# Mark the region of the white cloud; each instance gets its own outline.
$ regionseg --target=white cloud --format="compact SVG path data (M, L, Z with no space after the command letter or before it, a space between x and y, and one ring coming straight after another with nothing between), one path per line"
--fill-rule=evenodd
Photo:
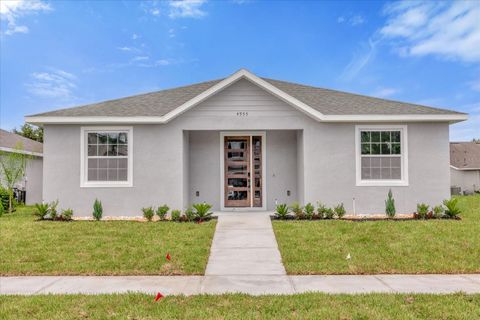
M0 19L6 21L7 27L5 33L7 35L11 35L17 33L28 33L29 31L28 27L24 25L18 25L18 19L26 15L33 14L40 12L48 11L52 10L51 6L47 3L37 0L4 0L0 2Z
M169 2L170 11L169 16L171 19L178 18L200 18L206 15L206 11L202 10L202 6L206 3L206 0L174 0Z
M343 80L349 81L356 77L361 70L375 57L377 48L378 40L369 39L368 44L364 46L366 47L361 54L356 54L350 62L345 68L339 78Z
M414 56L435 55L443 58L452 59L468 62L480 62L480 2L476 1L437 2L425 2L397 2L387 5L384 9L384 14L388 17L385 25L379 32L384 38L396 40L394 45L403 56Z
M386 98L394 95L400 92L400 90L395 88L379 88L370 95L381 98Z
M118 50L126 52L140 52L140 50L138 48L125 46L123 47L117 47Z
M48 72L36 72L31 74L31 82L27 83L26 86L29 92L37 96L48 98L57 98L68 99L73 97L73 91L76 87L77 76L65 71L57 69L54 69Z
M139 38L140 36L138 34L134 33L133 35L132 33L132 40L135 40Z
M356 15L344 16L340 16L337 18L337 22L340 23L346 23L352 26L357 26L362 24L365 22L365 18L362 15L358 14L354 14Z

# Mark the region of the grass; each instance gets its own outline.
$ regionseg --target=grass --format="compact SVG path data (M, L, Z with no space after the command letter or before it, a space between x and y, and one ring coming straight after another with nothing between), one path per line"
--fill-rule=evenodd
M245 295L199 296L189 296L167 297L157 302L153 302L153 296L140 294L86 295L0 296L0 319L6 319L116 319L278 319L383 319L480 319L480 295L453 294L449 295L406 295L384 294L352 295L330 295L314 293L289 296L262 296L258 297Z
M394 221L377 221L361 222L324 220L314 221L272 221L283 262L289 274L348 274L409 273L413 274L430 273L480 273L480 195L459 197L459 205L462 210L462 220ZM350 252L351 260L345 259Z
M7 214L0 218L0 225L2 244L0 248L0 275L160 275L183 274L203 274L205 269L216 224L214 220L200 224L189 223L155 222L146 223L133 221L80 221L66 222L36 221L32 207L20 207L15 213ZM165 259L167 252L171 254L171 262Z

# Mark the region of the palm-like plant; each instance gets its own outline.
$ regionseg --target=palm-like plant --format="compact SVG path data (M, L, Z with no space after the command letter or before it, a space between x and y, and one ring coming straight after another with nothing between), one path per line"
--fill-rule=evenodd
M196 203L198 204L193 204L192 206L195 211L195 219L201 222L201 221L205 220L210 219L213 214L210 210L212 207L213 206L207 203Z
M460 208L458 208L458 200L457 198L453 198L449 200L444 200L444 202L443 203L446 208L444 214L450 218L457 218L458 216L461 212Z
M307 203L304 208L305 215L307 219L312 219L314 215L315 209L314 205L310 203Z
M47 203L36 203L35 206L36 209L34 213L39 219L40 220L44 220L49 212L49 204Z
M303 219L304 215L303 208L298 202L295 202L290 205L290 209L294 214L297 219Z
M276 207L275 216L279 219L287 219L289 213L289 209L287 205L288 204L278 204Z

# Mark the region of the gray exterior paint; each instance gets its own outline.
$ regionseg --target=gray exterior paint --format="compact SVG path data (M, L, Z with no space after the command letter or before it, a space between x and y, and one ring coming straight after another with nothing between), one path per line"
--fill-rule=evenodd
M26 178L25 186L26 194L26 199L25 201L27 205L31 205L42 202L42 198L43 170L43 158L39 157L34 157L27 161L25 176Z
M220 131L266 131L267 208L272 210L276 197L280 203L297 200L303 203L321 201L330 206L343 202L348 212L352 214L354 197L357 213L384 213L384 198L390 187L357 187L355 179L355 123L320 123L308 117L245 80L241 80L167 124L133 125L133 187L101 188L80 188L80 125L45 125L44 162L44 198L48 201L59 199L61 208L68 207L74 209L76 215L91 215L94 198L102 199L105 216L140 215L142 207L167 203L172 208L184 208L193 202L206 201L214 204L214 209L219 210L220 192ZM435 205L450 196L448 122L426 123L408 123L409 187L391 187L395 197L398 213L412 213L419 201ZM238 116L236 112L247 112L249 116ZM291 198L286 198L286 190L291 190ZM200 190L200 198L195 196L196 190Z
M460 187L462 192L464 191L471 192L480 190L480 170L458 170L454 168L450 168L451 178L451 187Z

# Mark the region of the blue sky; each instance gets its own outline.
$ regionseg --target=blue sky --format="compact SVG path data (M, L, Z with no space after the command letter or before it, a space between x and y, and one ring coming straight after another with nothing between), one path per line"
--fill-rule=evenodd
M459 110L470 114L470 120L451 126L451 140L467 140L480 137L480 2L367 2L235 1L204 1L200 0L149 2L125 1L17 1L1 0L1 32L0 126L9 130L23 123L23 116L59 108L84 104L213 79L224 77L243 67L263 76L385 98Z

